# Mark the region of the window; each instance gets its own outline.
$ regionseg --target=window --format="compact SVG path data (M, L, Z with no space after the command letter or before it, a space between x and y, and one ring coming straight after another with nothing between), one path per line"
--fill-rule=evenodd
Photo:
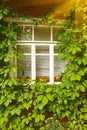
M58 53L56 50L56 42L55 35L58 30L58 27L52 26L44 26L40 25L36 26L32 25L22 25L24 26L19 26L19 28L21 31L22 32L18 34L17 41L17 50L23 53L24 55L23 57L18 60L17 61L18 68L17 75L20 79L23 76L30 79L35 80L35 79L40 80L40 78L44 78L47 82L52 83L57 82L55 81L55 77L60 71L64 71L64 66L65 62L63 60L59 60L57 57Z

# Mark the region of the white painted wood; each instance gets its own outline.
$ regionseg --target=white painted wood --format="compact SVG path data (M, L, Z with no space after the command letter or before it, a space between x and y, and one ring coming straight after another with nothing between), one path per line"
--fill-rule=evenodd
M17 47L18 45L23 46L23 45L27 46L29 45L31 46L31 50L30 53L28 53L24 52L26 53L22 53L26 56L30 55L31 57L31 76L32 80L35 80L37 75L36 74L36 56L46 56L46 60L48 55L48 57L49 57L47 62L49 62L48 68L49 66L49 72L48 76L50 76L50 80L49 84L55 83L54 82L54 56L56 56L59 54L54 52L54 48L56 45L56 41L53 41L53 28L51 25L50 28L50 40L48 41L43 40L45 41L35 41L34 36L35 38L34 27L36 26L32 25L31 24L32 28L32 37L31 39L33 40L18 40L17 43ZM38 53L38 51L36 54L36 45L37 47L41 46L45 46L49 47L49 51L48 53L44 51L44 48L42 53ZM39 71L42 72L45 70L46 72L44 65L45 59L44 62L43 63L41 62L40 63L40 67L42 63L43 64L43 65L44 66L40 68L43 69L41 68L45 69L41 71L40 69ZM43 27L44 28L43 24L42 26L39 27ZM49 26L45 26L46 29L46 27L50 27ZM46 38L45 36L44 38ZM39 63L38 64L39 66ZM48 71L47 72L48 74Z
M31 49L32 49L31 52L32 53L31 60L31 70L32 80L35 80L36 78L36 63L35 50L35 45L33 43Z
M49 65L50 71L50 83L54 83L54 54L53 56L54 52L54 47L51 43L50 48L50 67Z

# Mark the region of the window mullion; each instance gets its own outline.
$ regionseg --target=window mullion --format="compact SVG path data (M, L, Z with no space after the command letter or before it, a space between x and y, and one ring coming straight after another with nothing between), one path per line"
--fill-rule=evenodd
M53 56L54 52L54 47L51 43L50 48L50 83L53 83L54 81L54 54Z
M32 44L32 53L31 51L32 55L31 61L32 59L31 68L32 80L35 80L36 78L36 59L35 52L36 54L35 49L36 48L35 44Z
M35 80L36 78L36 58L35 54L36 52L36 48L35 44L32 43L31 46L32 50L31 48L31 57L32 55L31 60L31 70L32 80ZM34 26L32 26L32 42L34 42L34 35L35 37L34 32Z

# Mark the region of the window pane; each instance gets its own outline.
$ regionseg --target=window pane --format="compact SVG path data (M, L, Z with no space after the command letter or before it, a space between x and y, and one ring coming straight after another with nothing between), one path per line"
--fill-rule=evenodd
M50 41L50 28L46 27L42 28L44 27L35 27L34 34L34 40L37 41Z
M54 53L57 54L58 54L58 51L55 45L54 48Z
M25 78L31 78L31 56L23 56L25 57L21 58L17 61L18 67L18 69L17 74L20 79L23 75Z
M30 26L20 26L19 28L18 35L17 39L20 40L32 40L32 27Z
M56 39L56 35L58 32L58 28L53 28L53 41L54 41L58 40Z
M18 45L17 48L18 51L24 53L31 53L31 46L25 45Z
M46 80L48 83L49 79L49 56L36 56L36 79L39 80L41 79L39 78L42 78Z
M40 46L36 46L36 53L41 54L49 54L49 46L45 46L41 45L42 46L38 45Z
M65 61L63 60L58 59L58 57L56 56L54 56L54 76L57 76L59 74L57 73L64 72L65 66L64 68L65 64Z

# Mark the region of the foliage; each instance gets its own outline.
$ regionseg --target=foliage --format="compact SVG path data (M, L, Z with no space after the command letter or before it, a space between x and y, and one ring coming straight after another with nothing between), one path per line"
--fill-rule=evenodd
M4 7L4 2L6 1L1 1L0 16L0 129L5 130L9 129L10 130L14 129L21 130L26 129L26 130L30 128L31 130L35 129L35 130L39 128L44 122L44 120L48 117L47 114L50 113L54 113L57 108L56 104L54 102L56 101L58 93L56 91L58 87L55 85L49 85L45 82L43 81L39 82L33 81L32 84L27 81L23 84L20 82L20 80L13 76L15 73L17 69L17 68L12 61L15 55L17 58L17 53L15 45L16 43L16 36L18 29L18 25L15 23L11 21L12 22L6 22L4 21L4 17L9 15L10 12L9 9ZM36 21L34 21L35 23L36 25Z
M65 60L66 62L65 71L62 78L62 82L60 85L61 90L59 93L58 97L59 113L59 117L61 118L65 118L65 116L68 120L68 128L66 129L73 130L73 129L80 130L86 130L87 128L87 8L86 4L83 6L79 5L79 7L71 11L71 13L69 17L68 15L68 19L62 27L60 31L61 32L57 34L57 40L60 41L60 45L58 42L57 47L57 48L60 54L59 55L60 58ZM76 15L73 15L78 13L84 14L80 17L82 17L81 21L76 21L74 16Z
M48 84L44 81L38 82L33 80L32 84L27 81L27 79L23 85L17 78L11 76L16 72L17 67L11 62L11 60L16 54L17 56L17 52L15 47L16 39L15 39L18 27L16 23L8 22L4 22L4 17L8 15L10 13L8 8L4 8L4 2L8 0L2 0L0 3L0 59L0 129L3 130L16 130L14 129L21 130L39 130L39 128L43 126L43 127L47 129L47 123L48 123L49 127L55 127L55 123L54 123L56 119L53 118L52 122L50 123L46 122L48 120L52 118L50 118L55 112L60 122L58 121L57 122L58 127L63 128L60 123L63 119L65 119L63 122L66 130L74 130L72 129L79 130L86 130L87 128L87 24L86 26L87 18L87 6L75 9L71 14L68 21L67 20L60 32L57 36L58 41L62 41L62 43L58 43L57 46L58 52L60 52L60 58L65 59L66 61L66 68L64 73L62 77L62 81L60 85L54 85L56 84L50 85ZM79 27L74 21L74 12L77 11L84 11L83 15L82 24L81 22ZM34 22L36 25L42 21L36 21L36 19L35 18Z
M56 101L58 93L57 92L58 86L56 85L47 85L47 83L45 82L39 82L33 81L35 82L31 84L27 83L24 85L16 86L12 87L12 89L8 87L8 91L7 92L5 88L6 93L1 96L0 103L0 120L1 120L0 124L0 128L2 128L2 130L4 130L8 128L9 130L14 129L18 129L20 130L25 129L27 130L30 126L30 129L36 129L38 130L41 125L43 125L44 121L44 120L48 118L48 113L50 113L52 114L57 111L57 106L56 102L54 105L55 100Z

